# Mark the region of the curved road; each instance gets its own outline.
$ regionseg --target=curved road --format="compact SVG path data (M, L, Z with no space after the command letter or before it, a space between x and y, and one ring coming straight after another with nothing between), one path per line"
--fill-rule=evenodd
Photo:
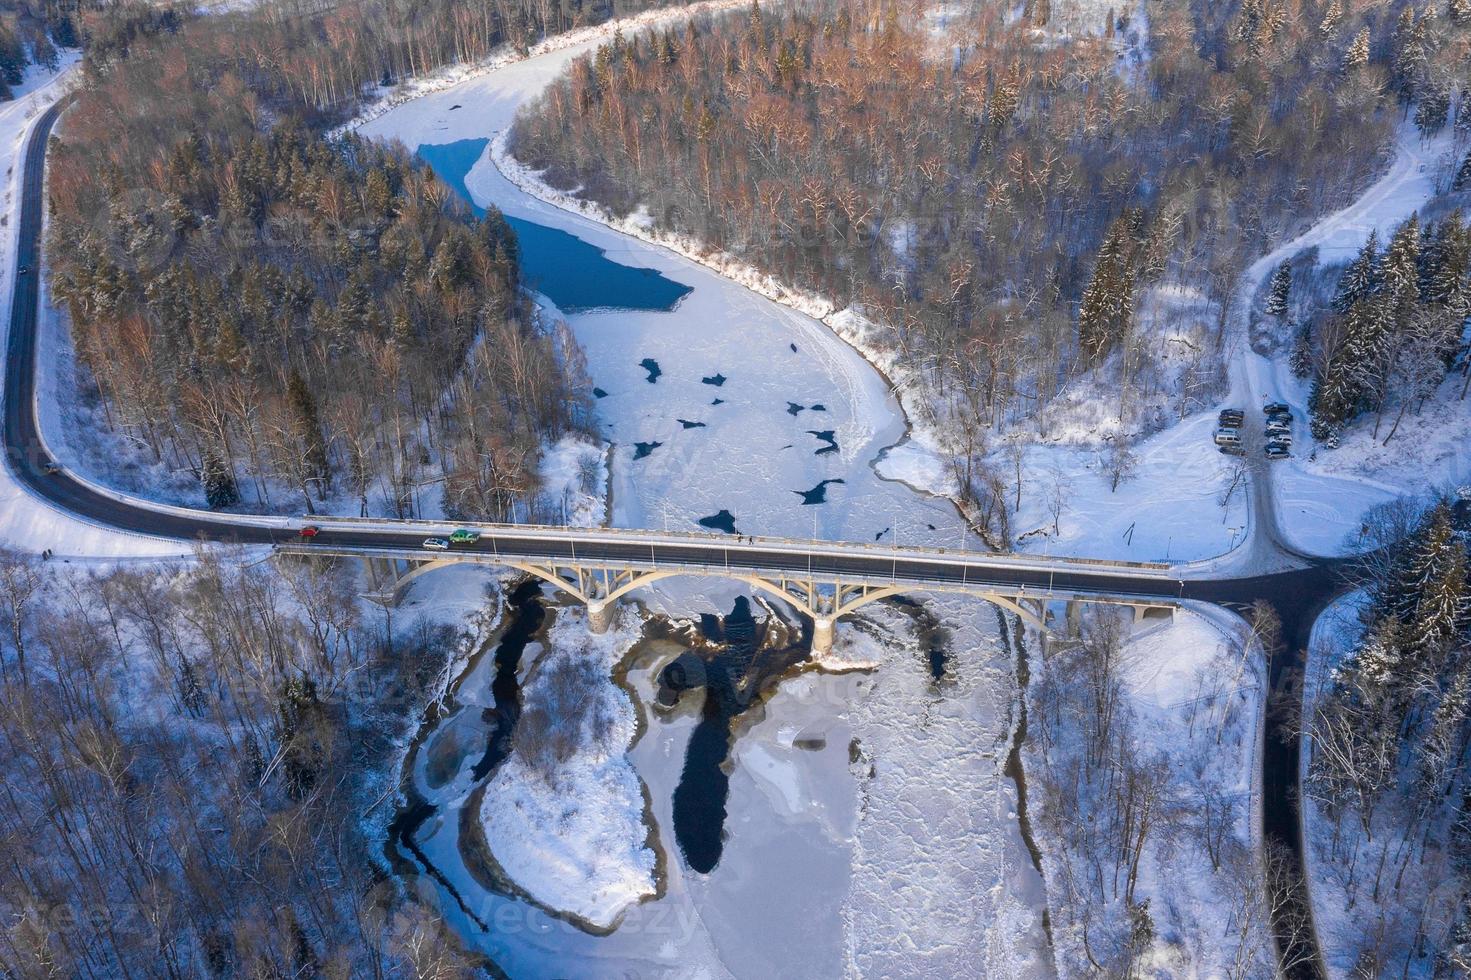
M1249 577L1204 578L1189 568L851 544L635 531L487 526L476 548L490 556L740 568L795 575L822 574L934 584L961 584L1035 588L1040 596L1098 595L1197 600L1241 608L1261 598L1271 602L1283 619L1287 650L1271 658L1264 750L1264 836L1285 845L1301 865L1302 839L1297 799L1302 650L1315 613L1342 587L1338 562L1309 562L1306 567ZM100 490L65 472L46 472L53 462L42 438L36 410L36 352L45 156L48 138L63 105L50 106L38 120L25 149L16 263L32 271L16 277L5 367L3 445L7 464L21 484L52 505L99 526L164 538L269 545L300 543L297 521L161 507ZM424 537L446 532L445 524L321 519L316 543L334 552L398 553L419 558ZM1283 961L1307 964L1287 971L1293 976L1322 977L1321 957L1312 941L1278 928L1279 945L1288 945ZM1308 908L1302 891L1291 898Z

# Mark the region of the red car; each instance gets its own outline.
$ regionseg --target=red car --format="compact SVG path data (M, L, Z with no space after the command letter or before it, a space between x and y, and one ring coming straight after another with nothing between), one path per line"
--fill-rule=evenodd
M313 539L320 533L319 528L313 525L305 525L299 530L299 535L302 539L309 540Z

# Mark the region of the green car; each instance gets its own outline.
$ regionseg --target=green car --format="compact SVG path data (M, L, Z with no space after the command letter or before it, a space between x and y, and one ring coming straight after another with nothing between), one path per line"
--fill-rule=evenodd
M465 529L457 529L451 533L449 539L452 544L474 544L479 540L480 536L479 532Z

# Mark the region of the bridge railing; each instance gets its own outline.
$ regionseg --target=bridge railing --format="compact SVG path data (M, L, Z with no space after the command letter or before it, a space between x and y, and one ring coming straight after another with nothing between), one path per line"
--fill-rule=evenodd
M1162 563L980 551L954 548L875 544L862 542L758 536L737 536L687 531L544 525L410 520L352 517L313 517L299 519L326 531L338 527L443 537L456 527L477 531L487 537L633 544L711 546L748 553L777 550L794 553L832 556L859 555L863 557L954 561L961 556L966 563L1000 565L1032 569L1117 570L1150 576L1168 577L1173 565Z

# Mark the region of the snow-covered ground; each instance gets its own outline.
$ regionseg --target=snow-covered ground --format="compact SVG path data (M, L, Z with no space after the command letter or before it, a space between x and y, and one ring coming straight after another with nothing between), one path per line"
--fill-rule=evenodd
M1267 976L1274 966L1264 905L1254 905L1248 916L1242 904L1258 902L1260 861L1257 858L1262 665L1259 648L1243 656L1244 624L1235 616L1209 606L1179 611L1171 622L1141 628L1125 636L1118 665L1124 703L1119 708L1115 725L1127 725L1135 758L1144 763L1159 759L1167 773L1165 787L1154 807L1155 820L1140 865L1135 903L1146 904L1154 930L1151 946L1137 961L1143 975L1167 977ZM1053 906L1052 925L1063 975L1088 975L1088 954L1079 924L1085 906L1092 915L1091 948L1099 955L1117 948L1119 924L1128 922L1120 900L1096 895L1096 879L1085 869L1094 858L1070 849L1085 833L1059 835L1048 832L1060 826L1106 818L1081 807L1080 812L1049 813L1044 785L1053 769L1076 766L1071 757L1082 750L1071 740L1047 745L1049 738L1063 737L1077 721L1065 717L1052 722L1064 732L1061 736L1040 731L1048 726L1039 714L1048 708L1034 705L1032 728L1037 729L1024 752L1028 772L1034 774L1034 825L1039 828ZM1218 855L1222 866L1215 869L1204 843L1202 815L1207 797L1220 809ZM1068 654L1055 651L1046 661L1033 657L1033 687L1043 682L1048 671L1060 670ZM1238 947L1245 944L1241 962L1255 962L1257 968L1245 974L1231 969ZM1084 895L1071 894L1062 885L1069 866ZM1113 855L1099 855L1105 881Z
M7 467L0 468L0 546L35 553L48 549L59 556L106 558L179 555L188 553L189 545L110 530L76 519L36 497L17 483ZM63 49L57 72L51 72L34 65L27 67L24 83L15 89L18 98L0 105L0 342L8 330L13 293L24 145L40 113L65 92L72 80L79 52Z
M540 771L515 750L495 772L485 792L480 815L492 854L508 875L542 904L566 912L601 929L614 925L630 905L654 893L654 853L645 844L644 802L640 782L624 752L636 736L637 717L633 703L607 677L637 641L641 624L631 608L623 609L617 627L602 635L588 633L584 608L576 606L559 609L543 650L525 669L533 676L521 689L527 711L560 701L552 723L576 725L576 750L549 773ZM591 671L590 684L575 691L552 694L550 679L559 668ZM594 719L603 712L608 730L596 734ZM526 739L524 713L518 738ZM560 702L575 696L575 705Z

